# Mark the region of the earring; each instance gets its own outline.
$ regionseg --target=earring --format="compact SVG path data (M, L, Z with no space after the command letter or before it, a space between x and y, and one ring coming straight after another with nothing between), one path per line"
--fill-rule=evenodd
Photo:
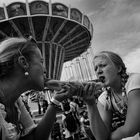
M28 76L29 74L30 73L26 71L24 74L26 75L24 76Z

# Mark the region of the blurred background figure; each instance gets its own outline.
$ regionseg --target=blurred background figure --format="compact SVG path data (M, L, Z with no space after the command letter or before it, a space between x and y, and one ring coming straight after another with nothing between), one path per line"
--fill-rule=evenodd
M62 140L61 132L61 128L60 124L57 120L57 117L53 125L53 127L51 133L51 139L54 140Z
M64 129L64 133L63 134L65 135L65 139L71 140L75 139L73 140L79 140L80 136L80 125L79 116L77 112L77 106L78 106L73 100L73 98L68 99L67 101L63 102L63 108L62 121Z
M29 98L27 93L21 95L22 99L23 102L27 110L31 116L32 118L32 113L30 109L29 102Z
M43 100L42 106L43 110L43 113L45 113L48 107L48 101L44 99Z

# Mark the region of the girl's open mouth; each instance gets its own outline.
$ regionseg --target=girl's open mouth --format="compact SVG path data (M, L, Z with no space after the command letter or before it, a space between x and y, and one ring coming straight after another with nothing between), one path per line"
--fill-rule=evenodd
M100 76L99 78L102 83L106 82L105 81L105 77L104 76Z

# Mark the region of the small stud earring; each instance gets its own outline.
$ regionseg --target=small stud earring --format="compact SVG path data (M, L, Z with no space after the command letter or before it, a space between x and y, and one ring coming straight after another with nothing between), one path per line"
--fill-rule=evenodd
M29 73L27 71L24 73L26 77L27 75L28 77Z

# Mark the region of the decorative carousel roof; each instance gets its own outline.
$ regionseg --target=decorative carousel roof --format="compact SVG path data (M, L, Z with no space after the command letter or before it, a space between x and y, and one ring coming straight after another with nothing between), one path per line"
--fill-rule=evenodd
M32 35L35 39L45 58L51 57L50 56L50 52L52 57L51 63L52 61L58 60L60 55L62 56L63 62L69 61L78 56L85 51L86 51L90 44L93 34L93 28L92 24L89 19L86 15L82 14L82 12L75 8L71 8L61 3L51 3L51 1L48 3L44 1L38 0L30 2L29 4L27 0L25 1L27 2L15 2L8 5L3 5L3 7L0 7L0 40L8 36L23 36ZM46 68L48 63L49 59L46 59Z

